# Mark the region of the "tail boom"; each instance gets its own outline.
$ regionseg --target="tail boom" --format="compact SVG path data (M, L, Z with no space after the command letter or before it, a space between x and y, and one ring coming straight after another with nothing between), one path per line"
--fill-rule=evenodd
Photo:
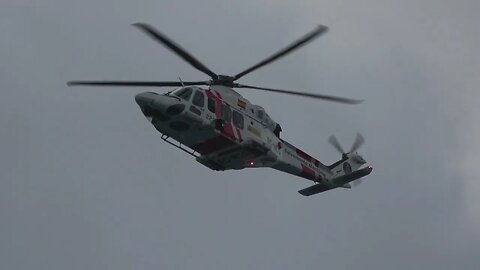
M325 179L329 179L333 176L331 171L328 167L306 153L285 141L281 141L283 146L279 152L279 154L277 157L277 163L270 167L278 170L301 177L315 182L319 182Z

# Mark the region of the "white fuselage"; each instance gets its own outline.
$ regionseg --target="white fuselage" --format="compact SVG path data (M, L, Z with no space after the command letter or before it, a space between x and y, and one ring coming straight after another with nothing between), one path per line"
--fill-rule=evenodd
M261 107L252 104L232 89L224 86L213 85L208 89L204 89L194 86L185 87L164 95L148 92L137 95L136 99L143 112L160 133L177 141L182 145L194 150L198 161L208 167L215 170L241 169L249 167L270 167L317 182L330 186L329 180L343 173L334 171L306 153L280 138L280 126L269 117Z

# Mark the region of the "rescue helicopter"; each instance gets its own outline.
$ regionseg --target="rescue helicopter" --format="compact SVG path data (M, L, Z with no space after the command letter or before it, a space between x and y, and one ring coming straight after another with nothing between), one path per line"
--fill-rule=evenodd
M144 115L161 135L161 139L194 157L196 161L215 171L234 170L249 168L268 167L313 181L313 185L299 191L305 197L336 188L351 188L350 182L358 183L365 176L371 173L372 167L366 165L366 160L356 151L365 141L359 133L349 152L345 152L335 137L331 136L328 141L341 153L341 159L330 165L326 165L280 137L282 127L270 117L262 107L254 104L233 89L245 88L306 97L347 104L356 104L362 101L341 97L254 86L238 83L238 79L274 61L299 48L328 31L326 26L320 25L286 47L253 66L233 76L219 75L211 70L186 50L155 28L145 23L137 23L132 25L139 29L186 61L192 66L210 77L207 81L71 81L66 85L103 86L157 87L180 87L175 90L161 94L154 92L144 92L136 95L135 100Z

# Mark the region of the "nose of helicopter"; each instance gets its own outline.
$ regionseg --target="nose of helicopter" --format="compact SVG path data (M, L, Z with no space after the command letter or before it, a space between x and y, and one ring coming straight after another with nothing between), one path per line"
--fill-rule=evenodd
M136 95L135 98L136 103L142 108L144 108L150 105L154 100L154 98L156 94L149 92L144 92Z
M148 92L144 92L136 95L135 98L136 103L138 104L142 112L149 121L151 121L156 109L153 106L153 104L157 95L156 93Z
M143 92L135 96L135 101L139 106L146 117L150 117L155 116L162 118L166 118L177 115L182 112L185 107L178 99L167 95L160 95L156 93L150 92Z

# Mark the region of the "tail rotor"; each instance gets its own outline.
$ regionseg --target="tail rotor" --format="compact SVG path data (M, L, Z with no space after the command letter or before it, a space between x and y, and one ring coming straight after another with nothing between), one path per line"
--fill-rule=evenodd
M355 153L365 142L364 137L359 133L358 132L354 142L351 147L349 152L344 152L343 148L337 139L334 135L331 135L328 140L328 141L336 150L342 154L342 159L346 159L348 158L350 154ZM357 186L361 184L362 180L363 179L357 179L359 180L355 180L351 183L355 186Z
M331 135L329 138L328 142L339 152L343 155L345 155L346 154L339 142L334 135Z
M365 141L363 137L360 133L357 133L357 136L349 152L350 153L356 152L364 143Z
M328 140L329 143L338 151L343 155L356 152L364 143L365 141L363 136L359 133L358 132L355 140L351 147L349 152L345 152L343 149L343 148L337 139L334 135L331 135Z

